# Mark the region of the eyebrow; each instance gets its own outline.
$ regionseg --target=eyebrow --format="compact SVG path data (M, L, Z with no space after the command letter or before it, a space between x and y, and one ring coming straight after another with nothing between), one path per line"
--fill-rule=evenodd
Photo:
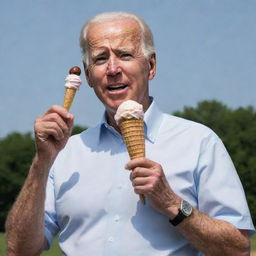
M108 52L108 50L103 48L104 49L95 49L91 54L91 58L94 59L98 57L100 57L104 55ZM133 52L134 50L134 48L132 47L122 47L112 50L118 54L129 52Z
M92 58L95 58L103 55L106 54L106 50L104 49L100 49L102 50L95 50L95 52L92 52L91 55Z
M117 53L130 52L134 50L134 48L132 47L120 47L120 48L113 50L116 51Z

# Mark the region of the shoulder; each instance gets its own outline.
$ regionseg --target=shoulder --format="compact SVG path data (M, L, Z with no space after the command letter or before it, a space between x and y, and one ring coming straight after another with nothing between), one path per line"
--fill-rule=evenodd
M91 138L96 139L99 134L100 130L100 125L101 127L100 123L99 125L92 127L88 128L80 133L75 135L73 135L69 138L68 143L68 144L72 143L70 144L76 143L82 140Z
M89 128L76 135L72 135L69 139L65 147L60 153L63 154L67 153L71 151L78 151L85 148L90 147L93 145L97 145L99 137L100 129L100 125L101 127L100 123L99 125L92 127Z
M172 134L182 134L182 136L188 136L192 138L208 138L210 137L215 140L219 140L218 136L213 130L206 126L200 123L199 123L186 119L172 115L164 113L163 116L163 120L161 128L161 132L166 133L166 132L170 132Z

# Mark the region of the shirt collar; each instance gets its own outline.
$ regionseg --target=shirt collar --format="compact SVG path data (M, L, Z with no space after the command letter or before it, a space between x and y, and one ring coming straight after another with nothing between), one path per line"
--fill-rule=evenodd
M152 97L152 102L148 109L145 113L144 117L145 129L146 138L153 143L154 143L156 139L162 122L163 116L163 114L159 109L155 101Z
M151 98L151 103L144 116L145 130L145 135L146 139L150 141L152 143L154 143L156 139L162 122L163 116L163 112L160 111L153 97L149 97ZM102 137L106 131L106 130L110 131L113 135L121 139L121 135L111 126L107 123L106 114L106 112L104 112L101 123L100 123L98 127L99 129L98 139L98 143L100 143Z

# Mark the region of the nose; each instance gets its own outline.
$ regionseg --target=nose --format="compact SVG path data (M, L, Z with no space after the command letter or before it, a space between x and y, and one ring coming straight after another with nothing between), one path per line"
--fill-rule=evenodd
M107 70L107 75L112 76L114 76L120 73L121 71L121 67L120 67L118 59L114 56L111 56L108 61Z

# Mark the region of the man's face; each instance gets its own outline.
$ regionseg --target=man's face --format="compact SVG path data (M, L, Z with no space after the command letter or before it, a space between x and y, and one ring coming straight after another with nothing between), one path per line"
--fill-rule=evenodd
M129 99L134 100L142 104L145 111L149 105L148 84L148 80L153 79L155 72L155 55L148 59L142 54L141 45L141 41L139 25L134 20L128 19L123 20L108 21L104 23L93 25L89 30L88 34L89 42L88 50L89 60L89 66L85 68L88 83L94 90L96 94L105 106L108 113L114 113L120 104L124 101Z

